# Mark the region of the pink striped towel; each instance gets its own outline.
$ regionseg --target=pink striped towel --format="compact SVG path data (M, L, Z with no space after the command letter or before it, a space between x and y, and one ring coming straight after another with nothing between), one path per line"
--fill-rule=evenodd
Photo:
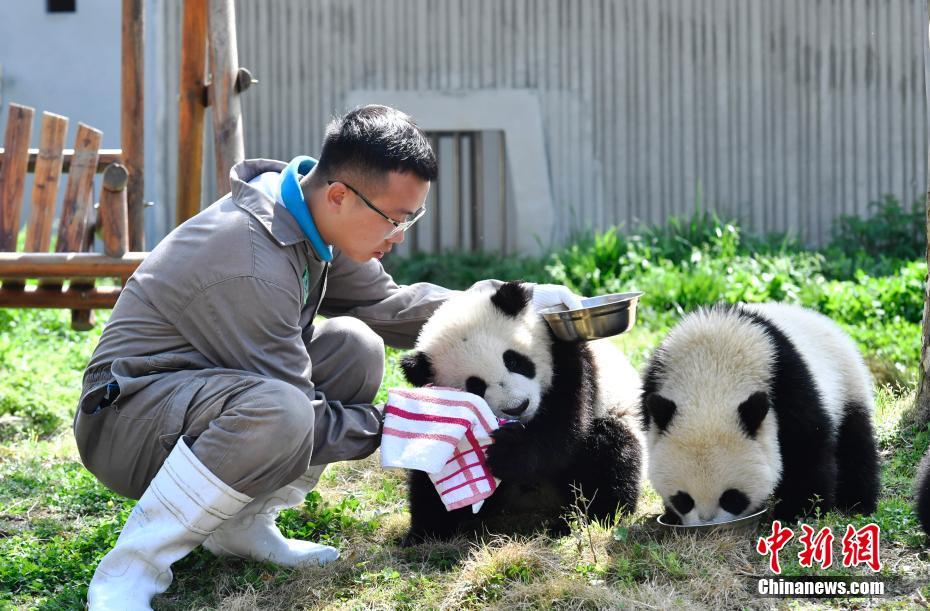
M498 420L482 397L450 388L433 387L411 389L391 389L388 393L381 446L381 466L421 470L428 473L448 511L471 505L475 514L484 502L496 489L499 481L490 474L485 464L485 449L493 442L489 434L498 427Z

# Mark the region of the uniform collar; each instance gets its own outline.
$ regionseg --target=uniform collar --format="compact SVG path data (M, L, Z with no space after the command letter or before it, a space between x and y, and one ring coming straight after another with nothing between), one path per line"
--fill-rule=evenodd
M293 159L281 173L279 195L282 202L295 219L306 237L318 258L324 261L331 261L333 257L332 247L326 244L316 226L300 185L300 176L308 174L317 163L316 159L306 156L298 156Z
M311 246L310 251L317 260L322 260L292 214L281 204L276 202L261 189L247 182L263 173L270 172L280 173L288 166L283 161L263 159L250 159L237 163L230 171L231 194L235 204L246 211L262 225L280 246L289 246L305 240Z

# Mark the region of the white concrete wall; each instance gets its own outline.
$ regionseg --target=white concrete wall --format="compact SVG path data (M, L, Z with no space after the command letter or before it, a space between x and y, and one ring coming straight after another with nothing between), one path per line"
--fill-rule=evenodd
M244 96L246 155L283 158L317 151L326 120L344 109L350 90L470 92L492 89L525 90L540 101L552 195L556 210L554 237L560 239L577 229L661 222L671 214L689 214L698 204L737 217L754 230L793 231L816 243L828 237L830 222L838 213L865 213L867 203L889 192L908 204L926 189L927 125L924 66L927 8L925 0L458 0L237 0L239 57L261 82ZM119 96L119 1L79 0L76 15L46 15L43 2L0 1L0 63L3 67L3 102L14 100L71 116L71 140L78 119L104 129L104 146L118 146ZM149 242L173 225L177 128L176 115L181 0L147 0L147 198L157 203L146 214ZM204 200L214 197L211 177Z
M343 109L350 90L472 92L489 89L525 90L537 98L542 109L558 239L577 229L661 222L670 215L688 215L698 204L738 218L753 230L792 231L815 243L828 238L831 220L840 213L865 213L868 202L890 192L908 205L927 188L927 110L923 56L927 45L927 2L921 0L460 0L238 0L240 59L262 82L244 97L246 155L280 157L316 152L327 118ZM167 21L165 41L172 40L172 20Z
M103 146L107 148L119 148L120 42L120 2L100 0L78 0L76 13L47 13L44 0L26 2L4 1L0 7L0 63L3 71L0 85L3 107L0 125L5 125L7 102L15 102L36 108L37 115L44 110L67 116L71 119L66 144L72 145L79 120L104 131ZM33 129L33 141L37 147L39 127L37 122Z
M45 0L0 0L0 135L5 128L9 101L36 108L36 116L32 131L32 147L38 147L42 112L47 111L67 116L69 120L66 148L72 148L78 123L83 122L103 131L102 148L120 148L121 1L117 0L77 0L75 13L47 13ZM148 0L146 9L146 93L148 97L146 119L146 199L152 202L161 183L154 177L156 142L151 136L155 128L155 108L166 103L156 85L154 66L160 47L153 43L154 0ZM164 223L156 224L157 210L147 210L146 217L148 244L154 244L164 233ZM31 175L27 175L26 200L31 194ZM64 189L64 177L59 190L59 202ZM96 182L99 192L100 180L99 175Z

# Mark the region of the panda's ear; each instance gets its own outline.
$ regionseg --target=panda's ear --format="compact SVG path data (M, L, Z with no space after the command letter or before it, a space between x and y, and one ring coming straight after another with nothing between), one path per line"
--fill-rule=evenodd
M435 373L433 369L432 363L428 355L421 351L408 352L401 360L401 367L406 378L409 383L415 386L421 387L433 382L435 378Z
M653 420L660 431L665 431L673 417L677 409L677 405L672 401L663 397L656 392L647 396L645 400L647 418Z
M491 298L492 303L505 314L512 317L516 317L519 313L525 309L532 299L532 288L524 283L517 281L513 282L507 282L500 286L496 292Z
M743 402L738 408L740 423L746 435L751 438L755 438L760 426L767 414L770 407L768 394L764 392L756 392Z

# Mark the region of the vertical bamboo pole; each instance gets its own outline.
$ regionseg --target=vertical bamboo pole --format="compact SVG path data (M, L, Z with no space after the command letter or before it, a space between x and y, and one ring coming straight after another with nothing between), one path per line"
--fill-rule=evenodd
M229 172L232 166L244 159L244 147L240 100L236 85L239 70L235 21L235 8L232 0L209 0L209 41L213 96L211 101L214 132L217 186L218 194L225 194L229 189Z
M121 108L121 136L122 159L129 173L128 196L130 231L130 243L132 251L144 251L144 103L144 0L122 0L122 25Z
M176 224L179 225L199 212L201 200L205 101L204 96L205 89L207 12L207 0L184 0L180 76L179 117Z

